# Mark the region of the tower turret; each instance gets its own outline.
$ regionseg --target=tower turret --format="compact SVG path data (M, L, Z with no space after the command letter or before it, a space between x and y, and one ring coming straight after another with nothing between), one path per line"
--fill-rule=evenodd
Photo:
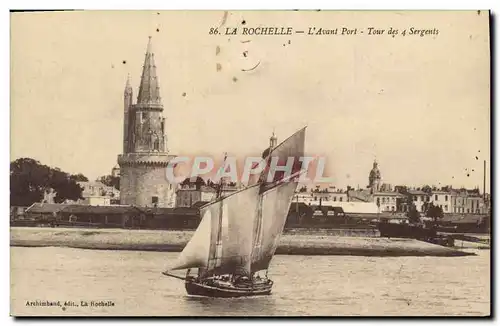
M133 90L130 83L130 75L128 75L125 87L124 94L124 118L123 141L123 153L125 153L129 152L129 118L129 113L133 103Z

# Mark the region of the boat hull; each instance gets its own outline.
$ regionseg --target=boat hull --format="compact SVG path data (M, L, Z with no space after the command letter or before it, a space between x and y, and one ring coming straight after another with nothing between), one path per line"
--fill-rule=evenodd
M272 288L272 284L266 285L261 285L257 287L242 288L232 287L233 288L225 287L221 287L189 281L185 283L186 290L189 295L193 295L211 297L222 297L226 298L237 297L258 296L263 295L270 295Z

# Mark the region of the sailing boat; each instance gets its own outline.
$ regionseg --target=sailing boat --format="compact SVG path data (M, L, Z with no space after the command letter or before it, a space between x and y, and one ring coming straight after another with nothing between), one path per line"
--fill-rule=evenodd
M296 178L303 172L297 162L304 152L305 127L273 149L266 158L266 166L257 183L223 197L219 190L220 197L200 208L201 221L194 234L181 253L173 266L162 274L184 280L187 294L214 297L233 297L267 295L271 293L273 282L266 276L269 266L278 245L279 238L283 230L291 203L298 184ZM289 157L294 157L296 163L288 176L276 171L274 179L268 181L267 176L272 168L271 157L278 157L278 162L283 162ZM175 276L170 271L187 269L186 277ZM265 271L264 278L259 275L261 271ZM193 273L194 268L198 271Z

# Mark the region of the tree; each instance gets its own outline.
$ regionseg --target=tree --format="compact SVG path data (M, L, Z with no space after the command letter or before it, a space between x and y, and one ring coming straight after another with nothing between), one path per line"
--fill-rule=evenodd
M419 213L413 200L413 195L406 193L406 198L404 199L404 203L406 207L406 215L408 216L409 222L416 223L420 222L420 213Z
M441 191L448 192L449 192L453 189L452 188L451 186L443 186L442 188L441 186Z
M422 205L422 211L426 213L427 213L428 209L429 209L429 205L431 204L433 204L427 201L425 201Z
M428 206L427 211L426 213L427 217L433 218L434 222L437 222L437 220L443 218L444 214L442 208L433 204L434 203L430 203Z
M74 175L73 176L72 174L70 178L75 181L78 182L87 182L89 181L87 177L80 173Z
M478 188L474 188L474 189L467 191L471 194L480 195L480 192Z
M118 190L120 189L120 177L110 175L106 175L98 178L97 181L101 182L107 186L112 187L113 187Z
M427 193L428 194L430 194L432 192L433 188L428 185L424 185L421 189L423 191Z
M12 206L29 206L34 203L42 201L45 192L53 189L56 193L55 200L58 204L67 200L75 200L82 199L82 188L76 182L74 176L62 171L58 168L53 168L41 164L40 162L30 158L20 158L10 163L10 200ZM84 177L81 173L79 177Z
M404 185L398 185L394 187L395 192L398 192L402 194L407 194L408 192L408 187Z
M416 206L413 202L409 205L409 209L407 213L408 219L410 223L420 223L420 214L417 210Z
M203 178L199 176L198 175L194 181L191 181L191 178L186 178L181 184L181 186L192 186L192 185L196 186L196 189L200 189L202 185L203 186L206 185L206 184Z

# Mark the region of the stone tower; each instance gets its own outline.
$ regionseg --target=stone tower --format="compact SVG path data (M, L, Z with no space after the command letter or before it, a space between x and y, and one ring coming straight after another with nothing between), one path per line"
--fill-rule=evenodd
M266 148L262 154L262 158L265 158L277 145L277 138L275 135L274 130L272 134L272 135L269 140L269 146L267 149Z
M142 207L173 207L175 203L175 194L176 188L174 184L168 182L166 171L168 163L175 156L169 155L166 144L167 140L165 132L165 119L163 115L163 106L160 95L159 82L156 73L156 68L150 36L146 52L136 105L133 102L133 92L128 78L124 93L124 121L123 154L118 156L118 163L120 167L120 203L126 205L134 205Z
M369 189L370 187L372 194L373 192L377 192L380 190L381 180L381 175L380 171L378 167L378 162L374 161L372 170L370 171L369 178Z

